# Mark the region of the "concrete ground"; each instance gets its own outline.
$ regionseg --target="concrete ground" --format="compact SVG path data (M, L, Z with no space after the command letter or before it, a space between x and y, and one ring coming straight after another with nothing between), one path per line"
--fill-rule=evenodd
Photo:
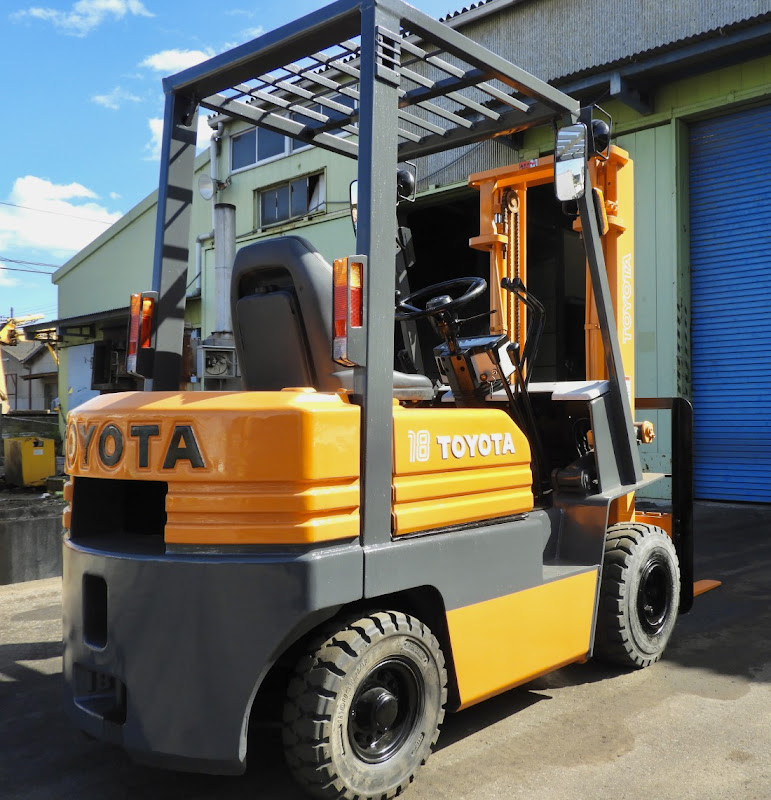
M697 577L722 579L724 586L697 599L693 612L680 620L663 661L644 671L622 672L592 663L572 666L448 718L437 749L407 796L412 800L562 800L726 800L768 800L771 796L771 506L699 504L696 515ZM60 580L50 579L0 588L0 796L6 800L79 800L132 798L174 800L249 798L299 800L302 796L290 780L275 741L255 755L245 778L225 778L172 773L136 766L118 749L89 740L72 729L61 708Z

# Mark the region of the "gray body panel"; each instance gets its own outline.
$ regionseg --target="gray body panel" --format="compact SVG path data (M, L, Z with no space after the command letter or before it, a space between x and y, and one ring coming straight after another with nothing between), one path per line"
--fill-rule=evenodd
M351 603L428 586L438 590L442 605L439 614L531 588L582 572L597 565L566 564L544 566L544 550L560 528L561 513L537 510L520 518L397 538L386 545L364 548L357 542L313 548L276 549L223 547L214 552L198 549L182 552L142 551L136 540L120 542L120 537L105 536L91 541L64 541L64 677L71 688L67 709L75 724L94 737L122 746L137 760L163 767L235 775L245 768L248 717L252 701L269 669L290 645ZM119 679L126 687L125 722L111 721L90 708L75 671L81 669ZM101 577L107 585L106 643L96 648L84 642L83 585L85 575Z
M245 767L247 717L255 691L276 658L295 640L337 611L340 605L361 598L363 553L358 543L311 550L268 554L210 555L144 555L93 548L67 541L64 546L63 623L65 679L72 689L67 708L78 726L95 737L120 744L140 760L196 771L239 774ZM79 703L77 682L73 675L73 664L117 678L126 685L126 720L119 725L89 711L87 703ZM83 580L86 574L103 578L107 586L107 633L105 647L93 648L84 643Z
M543 553L551 533L549 517L541 510L519 519L476 527L398 538L386 545L365 548L366 577L365 596L372 597L426 585L435 587L440 593L447 611L481 602L543 584Z

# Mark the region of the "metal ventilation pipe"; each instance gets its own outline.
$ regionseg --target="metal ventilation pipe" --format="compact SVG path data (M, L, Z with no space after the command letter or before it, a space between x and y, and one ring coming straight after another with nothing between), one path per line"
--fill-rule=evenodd
M236 207L231 204L217 202L214 206L215 305L215 324L212 336L216 338L232 338L232 327L230 309L230 283L236 247L235 220Z

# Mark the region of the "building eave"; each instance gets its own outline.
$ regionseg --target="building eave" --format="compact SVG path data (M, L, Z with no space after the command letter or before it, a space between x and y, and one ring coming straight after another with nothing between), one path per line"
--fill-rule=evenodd
M60 334L68 328L86 327L94 324L112 322L122 322L127 320L129 316L129 307L122 307L93 313L41 322L23 327L26 334L36 334L54 331Z

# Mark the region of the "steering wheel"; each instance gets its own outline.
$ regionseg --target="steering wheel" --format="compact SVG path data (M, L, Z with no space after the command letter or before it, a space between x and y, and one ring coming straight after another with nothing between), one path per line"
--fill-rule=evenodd
M477 277L464 277L450 280L428 286L411 294L399 302L396 307L395 316L396 321L414 320L431 316L436 316L443 312L459 308L465 305L482 294L488 286L485 279ZM425 299L429 301L443 294L447 295L454 290L463 290L462 294L454 299L450 298L430 307L416 307L414 304Z

